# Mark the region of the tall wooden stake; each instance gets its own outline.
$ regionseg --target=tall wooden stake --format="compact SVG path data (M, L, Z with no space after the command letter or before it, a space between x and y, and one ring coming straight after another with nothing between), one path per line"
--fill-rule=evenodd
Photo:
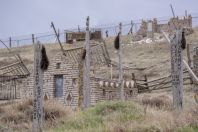
M187 54L188 64L190 67L191 68L192 67L191 63L190 50L190 46L191 45L187 44ZM190 78L190 82L192 85L193 81L192 77L190 77Z
M113 79L112 70L113 70L112 67L112 63L111 66L111 79Z
M182 35L181 31L177 30L175 36L171 41L171 64L172 76L172 80L173 98L173 105L176 110L182 110L183 108L183 60L183 52L181 46L181 41Z
M174 10L172 6L172 4L170 4L171 9L174 19L175 17L175 15Z
M33 132L42 132L43 124L43 71L41 69L41 49L42 47L40 43L38 41L34 46L34 88L33 93L34 97L33 104Z
M89 17L87 17L86 26L86 41L85 39L86 55L84 65L83 83L83 96L84 108L86 108L90 106L91 104L91 95L90 91L91 93L90 84L90 41L89 43L90 39L89 23Z
M120 98L123 102L124 100L124 94L123 79L123 74L122 59L122 42L121 38L122 30L122 23L120 23L119 26L119 45L120 43L119 48L118 54L119 58L119 77L120 91Z
M9 47L12 48L12 40L10 36L9 41Z
M35 38L33 33L32 35L32 42L34 45L35 42Z

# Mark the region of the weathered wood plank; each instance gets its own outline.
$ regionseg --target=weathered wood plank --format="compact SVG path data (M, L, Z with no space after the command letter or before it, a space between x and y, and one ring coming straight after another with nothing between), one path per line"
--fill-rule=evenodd
M34 86L33 93L34 97L33 104L33 132L41 132L43 127L43 71L41 69L41 51L42 46L41 45L38 41L37 44L34 45Z
M171 39L171 71L172 79L173 97L173 105L176 110L182 110L183 108L183 60L183 52L181 47L181 43L182 35L181 31L177 30L175 35L173 39Z

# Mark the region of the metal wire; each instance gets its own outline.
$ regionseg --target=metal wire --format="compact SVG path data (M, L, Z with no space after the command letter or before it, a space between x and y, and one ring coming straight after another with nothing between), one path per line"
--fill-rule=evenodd
M113 35L115 36L117 33L117 32L119 25L120 24L106 24L102 25L94 26L91 28L90 29L91 31L100 30L105 34L105 33L107 30L110 36ZM18 47L20 41L20 45L21 45L22 41L30 41L23 44L22 45L27 44L25 45L29 45L26 43L32 44L32 37L28 36L29 35L26 35L22 36L18 36L12 37L11 43L12 42L16 42ZM40 39L44 39L50 37L56 37L54 33L50 32L46 32L44 33L37 33L33 35L37 36L34 38ZM122 26L125 31L122 31L127 34L132 25L130 21L127 22L123 22L123 26ZM77 29L68 29L60 31L59 36L64 36L66 32L75 32L79 31L79 28L75 28ZM133 20L133 26L135 29L136 32L138 28L141 24L141 21L143 20ZM168 19L160 19L156 21L160 22L158 23L163 22L167 22L170 20ZM11 41L8 39L1 39L4 44L7 43L8 43ZM198 16L194 16L192 17L195 21L195 19L198 20ZM81 28L80 30L81 32L85 31L85 28ZM62 39L63 42L66 39ZM152 19L148 19L146 20L150 20ZM46 42L48 41L46 40L45 40ZM49 39L48 42L50 41ZM196 24L198 24L197 22Z

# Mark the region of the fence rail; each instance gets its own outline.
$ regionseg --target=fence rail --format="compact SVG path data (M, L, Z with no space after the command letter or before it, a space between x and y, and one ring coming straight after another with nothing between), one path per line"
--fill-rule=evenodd
M158 90L170 88L172 87L171 75L169 75L164 77L163 77L152 80L147 81L147 79L142 79L136 80L137 82L138 90L140 93L145 92L150 92L154 90ZM188 72L189 71L185 70L183 71L184 77L183 79L184 83L182 84L187 85L192 84L191 80L190 82L191 77Z

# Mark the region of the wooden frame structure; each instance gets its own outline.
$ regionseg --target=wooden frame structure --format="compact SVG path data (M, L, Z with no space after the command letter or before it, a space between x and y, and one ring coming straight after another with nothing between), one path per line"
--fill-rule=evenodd
M0 100L4 100L15 99L20 98L20 90L18 90L17 84L19 79L25 78L30 74L27 68L24 64L22 60L20 58L20 60L14 63L0 68Z

